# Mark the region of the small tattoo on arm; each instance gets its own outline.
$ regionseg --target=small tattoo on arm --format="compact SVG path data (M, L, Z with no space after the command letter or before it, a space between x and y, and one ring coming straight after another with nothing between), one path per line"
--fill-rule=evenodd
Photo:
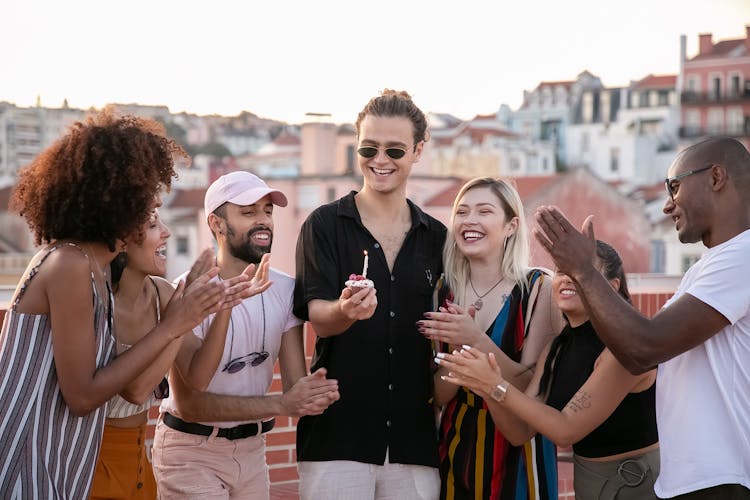
M591 395L584 391L578 391L569 402L567 406L571 411L576 412L585 409L590 408L591 404Z

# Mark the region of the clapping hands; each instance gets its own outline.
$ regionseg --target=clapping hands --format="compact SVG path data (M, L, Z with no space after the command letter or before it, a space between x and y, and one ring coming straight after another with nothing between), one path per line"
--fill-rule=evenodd
M444 380L453 384L466 387L486 399L493 387L503 379L501 370L493 353L486 354L478 349L465 345L459 350L455 350L452 354L446 353L437 353L435 361L438 365L447 369L449 374L440 377Z
M425 318L417 322L418 331L429 339L446 343L453 346L470 345L476 345L477 341L485 335L474 321L475 309L472 305L465 309L453 303L448 302L446 307L440 307L438 312L428 312L424 314Z

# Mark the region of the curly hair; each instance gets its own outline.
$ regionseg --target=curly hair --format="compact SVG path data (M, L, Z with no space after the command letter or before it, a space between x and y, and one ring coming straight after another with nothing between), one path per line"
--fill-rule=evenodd
M375 97L370 100L359 114L355 124L356 135L359 136L361 123L367 115L389 117L406 117L412 122L414 129L413 137L415 144L421 141L429 141L428 123L425 115L414 103L410 95L405 91L397 91L390 89L384 89L380 96Z
M117 116L110 107L100 112L72 125L68 133L42 152L27 166L20 171L19 180L12 193L9 208L25 218L34 235L36 244L62 239L104 242L114 252L116 239L122 239L140 229L154 209L157 194L163 189L170 190L172 177L176 177L174 162L176 156L189 160L185 151L171 139L166 137L163 126L154 120L131 116Z

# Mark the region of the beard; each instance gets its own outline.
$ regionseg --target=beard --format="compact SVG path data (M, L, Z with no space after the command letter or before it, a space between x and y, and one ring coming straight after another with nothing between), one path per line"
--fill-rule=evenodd
M243 240L239 242L235 241L234 237L236 233L232 227L227 222L227 240L229 253L234 257L250 264L258 264L261 260L263 255L270 252L272 244L273 234L270 228L262 226L251 229L245 236ZM271 234L269 244L265 246L256 245L251 239L253 234L259 231L267 231Z

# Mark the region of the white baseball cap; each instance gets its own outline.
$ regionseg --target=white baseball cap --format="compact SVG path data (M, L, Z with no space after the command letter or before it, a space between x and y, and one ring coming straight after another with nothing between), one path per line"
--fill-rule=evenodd
M206 217L223 204L227 202L242 206L254 204L266 195L270 195L271 203L284 208L288 202L286 196L279 190L270 188L264 181L252 173L244 171L236 171L221 176L208 187L204 200L204 207Z

